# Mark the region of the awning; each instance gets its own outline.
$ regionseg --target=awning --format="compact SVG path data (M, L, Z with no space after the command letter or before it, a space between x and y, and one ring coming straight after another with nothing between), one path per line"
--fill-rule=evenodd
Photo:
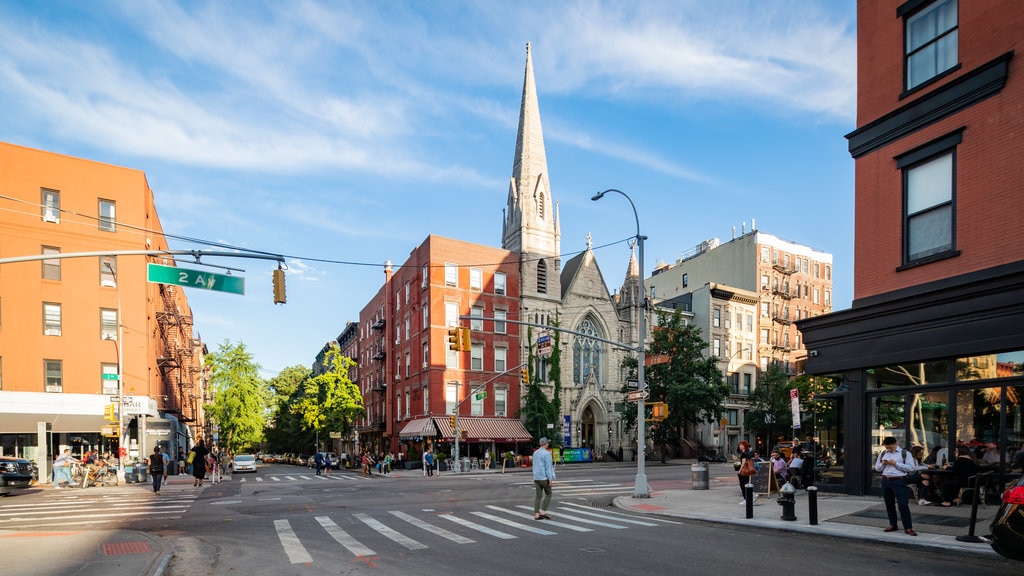
M532 438L520 420L515 418L481 417L459 417L458 422L460 433L465 430L466 434L460 440L472 442L530 442ZM447 441L454 441L454 433L449 418L434 418L434 423L440 432L443 439Z
M426 437L430 437L438 435L434 423L434 418L422 418L411 421L403 427L399 434L399 438Z

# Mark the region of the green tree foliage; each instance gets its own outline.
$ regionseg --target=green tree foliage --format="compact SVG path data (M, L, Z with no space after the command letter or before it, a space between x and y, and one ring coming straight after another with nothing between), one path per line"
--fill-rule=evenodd
M265 383L258 375L259 367L243 343L232 344L228 339L220 344L217 351L206 356L205 363L211 370L210 385L213 391L213 403L205 406L206 414L219 426L220 444L233 453L258 446L263 440L270 399Z
M759 374L755 388L748 397L751 407L746 413L745 425L761 437L767 438L767 449L774 447L777 442L787 439L793 430L793 424L790 393L791 386L789 377L778 363L773 363Z
M291 406L305 381L311 377L310 369L300 365L295 365L284 369L275 377L268 381L268 387L274 398L273 412L269 420L266 435L267 449L272 451L291 452L306 451L314 442L315 434L303 428L301 417L291 410Z
M345 432L350 421L364 413L363 398L357 385L350 380L348 374L350 367L355 366L355 361L342 355L337 349L331 348L325 356L325 365L330 368L324 373L308 378L301 384L290 409L300 418L304 430L318 432L324 437L328 431Z
M520 410L526 430L530 433L535 443L539 438L547 436L553 446L561 445L561 435L554 433L561 430L560 424L561 420L560 416L561 408L554 400L549 400L543 388L543 384L533 369L536 360L532 329L527 329L527 338L530 343L527 364L530 376L525 398ZM557 347L552 350L552 359L560 353ZM550 430L547 426L549 423L554 424L556 428Z
M668 362L647 366L645 370L645 383L650 392L649 402L662 401L668 405L669 413L668 418L656 426L651 426L651 432L648 436L656 445L676 444L688 426L718 420L724 411L724 403L730 391L718 366L718 359L714 357L705 358L703 353L709 345L702 338L698 327L684 322L680 310L676 310L670 314L659 312L657 325L652 331L652 337L648 346L647 355L668 355ZM624 419L629 426L635 425L637 417L635 403L627 403L624 413ZM627 358L623 363L630 369L632 377L636 377L637 358Z

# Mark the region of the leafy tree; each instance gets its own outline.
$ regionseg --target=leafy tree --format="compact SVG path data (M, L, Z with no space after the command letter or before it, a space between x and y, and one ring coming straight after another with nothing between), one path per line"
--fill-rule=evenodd
M295 365L284 369L275 377L268 381L268 387L274 398L273 412L269 420L266 436L268 450L289 452L306 450L313 443L315 435L303 429L301 418L290 409L302 385L311 375L310 369L300 365Z
M745 423L760 436L766 438L767 444L766 449L770 450L778 441L782 440L783 431L793 431L793 425L790 392L791 387L789 377L778 363L772 363L758 377L756 387L748 397L752 407L747 411Z
M730 391L718 366L717 357L703 357L708 345L701 337L699 327L684 322L679 309L671 313L659 312L657 326L653 328L647 354L668 356L667 362L645 367L645 384L650 393L649 402L662 401L668 405L669 413L667 419L652 428L648 436L656 445L676 444L688 428L701 423L718 420L724 411L724 403ZM623 413L626 426L637 424L636 403L628 403ZM624 363L635 378L637 363L636 358L627 358Z
M535 442L541 437L548 436L552 446L561 446L561 434L555 434L547 428L547 424L552 423L557 427L560 421L561 406L553 400L548 399L538 375L531 369L535 364L535 349L532 334L532 328L528 328L527 337L530 344L527 363L529 374L529 382L527 386L526 396L521 407L520 412L524 419L524 426ZM552 357L556 356L558 352L557 348L553 350ZM556 392L556 394L560 391L560 385Z
M270 400L264 381L258 376L259 367L243 343L233 344L227 339L219 345L218 351L205 356L206 365L211 368L210 384L213 390L213 403L205 406L206 413L220 427L220 443L231 453L258 446L263 440Z
M332 348L325 354L325 365L330 368L323 373L306 379L301 385L291 406L292 412L300 417L303 429L316 432L337 431L344 432L352 419L364 413L363 398L357 385L350 380L348 374L350 367L355 366L355 361L342 355L336 348Z

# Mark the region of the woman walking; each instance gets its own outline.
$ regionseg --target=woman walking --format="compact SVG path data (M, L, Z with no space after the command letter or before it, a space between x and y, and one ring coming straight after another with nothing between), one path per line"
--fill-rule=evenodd
M210 453L202 438L198 438L195 446L192 448L190 457L194 479L194 487L201 487L206 474L206 456Z
M749 483L751 477L756 471L754 460L754 455L750 450L750 444L744 440L739 442L738 449L738 455L740 466L738 469L738 477L741 493L744 499L739 502L742 506L746 501L745 485ZM755 494L753 499L757 500L757 494Z

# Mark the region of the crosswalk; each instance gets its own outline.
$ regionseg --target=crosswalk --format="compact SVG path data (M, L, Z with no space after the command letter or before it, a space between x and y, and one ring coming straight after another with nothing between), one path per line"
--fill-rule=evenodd
M239 483L256 482L276 482L305 480L334 481L350 482L371 481L376 480L376 478L364 478L360 476L351 474L338 474L330 476L323 475L322 476L299 474L260 476L255 475L251 476L243 476L238 473L233 476Z
M620 483L596 482L590 479L578 479L574 480L556 480L554 486L554 492L559 497L590 496L629 494L634 491L633 486ZM514 482L515 487L528 487L532 492L535 483L531 480L527 482Z
M325 532L350 555L359 558L378 556L394 547L400 552L422 550L449 544L463 545L476 543L484 539L513 540L523 537L552 536L562 532L593 532L597 530L627 530L633 528L651 528L680 522L602 509L572 502L560 502L548 511L551 518L540 521L534 520L532 507L525 505L486 505L483 509L456 513L429 511L416 515L396 510L384 511L375 514L355 513L341 520L326 516L274 520L274 528L285 555L291 564L308 564L317 562L309 548L323 555L324 548L304 545L303 540L319 542ZM322 560L327 562L336 560L337 551L328 551Z
M0 508L0 530L10 529L15 530L38 529L53 526L65 527L107 523L113 521L121 523L144 520L149 521L156 519L172 520L181 518L195 501L197 496L194 492L176 491L165 488L158 497L150 491L141 490L132 492L104 492L103 488L91 489L66 489L58 496L30 503L5 503Z

